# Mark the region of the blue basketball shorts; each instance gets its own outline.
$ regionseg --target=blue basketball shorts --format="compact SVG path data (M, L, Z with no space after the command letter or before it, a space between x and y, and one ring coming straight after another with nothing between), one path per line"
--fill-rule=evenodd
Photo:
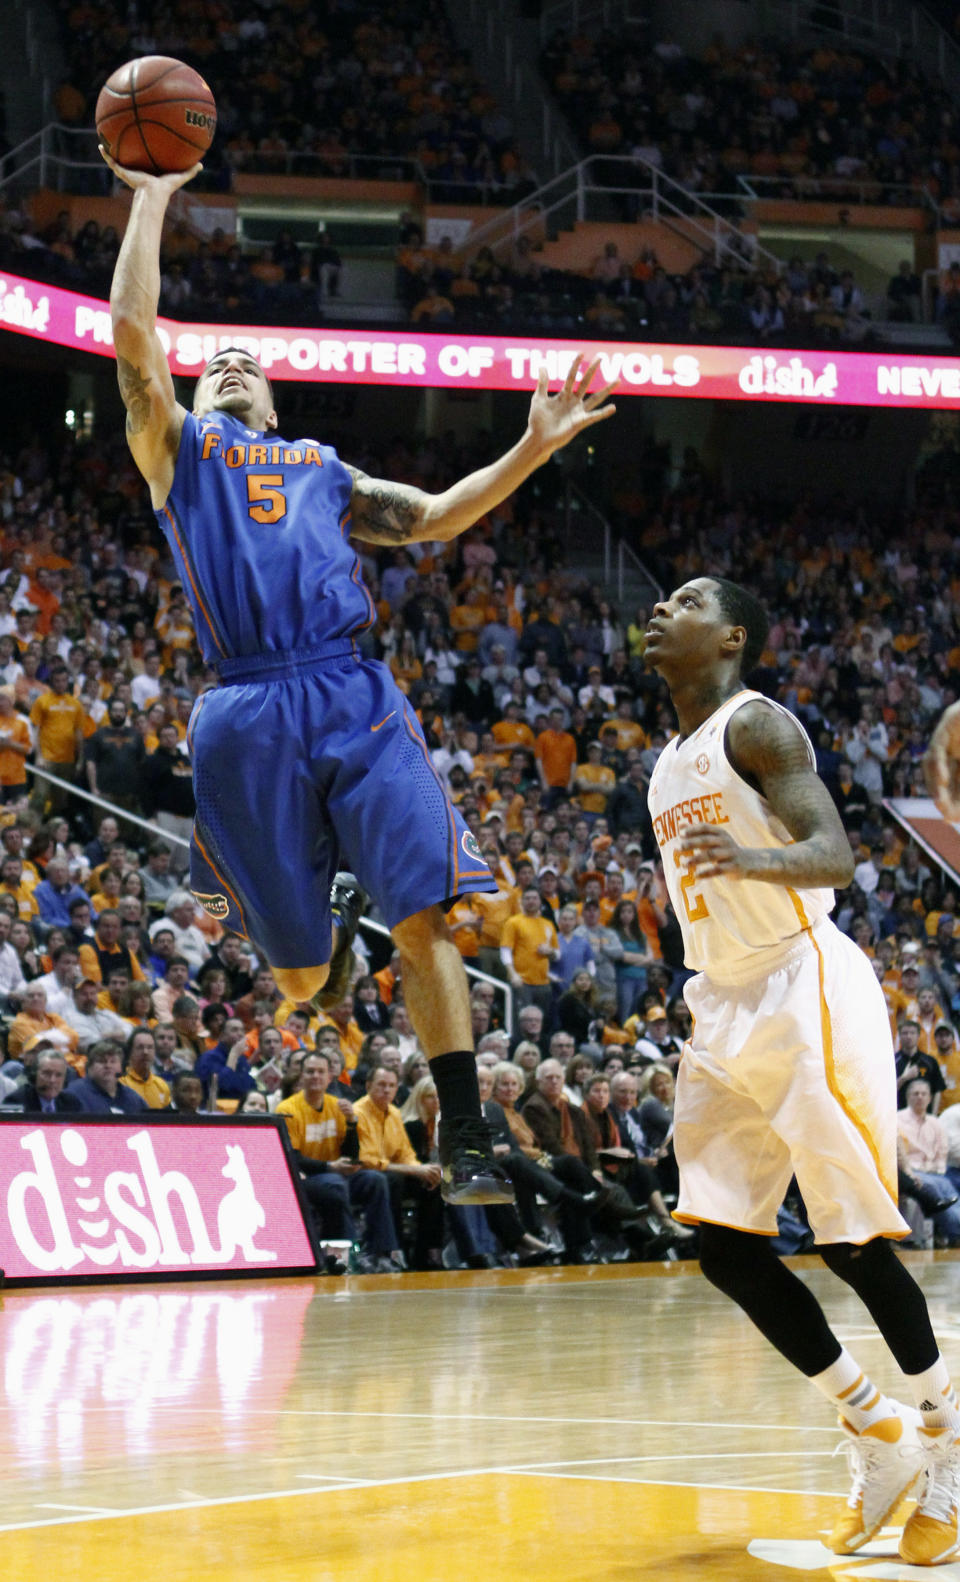
M304 660L287 655L221 662L222 686L199 697L189 728L197 809L191 853L191 887L201 906L227 928L249 937L277 968L307 967L326 963L331 953L330 885L338 868L352 871L377 904L388 928L437 903L447 908L459 895L497 889L475 838L453 806L429 755L419 721L385 665L352 657L345 643L338 657Z

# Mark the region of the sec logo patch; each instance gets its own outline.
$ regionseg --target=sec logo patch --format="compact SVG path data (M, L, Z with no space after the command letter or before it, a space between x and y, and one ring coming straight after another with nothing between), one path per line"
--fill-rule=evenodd
M218 920L225 919L229 913L229 903L226 897L220 894L214 895L206 895L194 892L195 898L207 914Z
M461 846L463 851L471 860L478 864L483 864L484 860L477 840L474 834L467 830L463 835L461 841Z
M696 767L699 773L705 774L709 771L710 765L709 757L705 753L701 753L696 760Z

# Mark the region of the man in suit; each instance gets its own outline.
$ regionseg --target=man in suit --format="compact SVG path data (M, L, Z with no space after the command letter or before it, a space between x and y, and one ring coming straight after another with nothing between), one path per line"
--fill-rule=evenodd
M141 1096L119 1082L123 1053L123 1047L115 1040L103 1039L93 1044L87 1052L86 1076L72 1084L72 1094L83 1111L104 1114L130 1114L147 1117L152 1113Z
M534 1208L538 1189L550 1200L557 1201L564 1195L565 1189L532 1160L528 1160L516 1146L502 1106L491 1098L494 1084L493 1068L478 1063L478 1079L483 1117L491 1127L494 1153L516 1188L518 1206L527 1196ZM490 1228L507 1251L516 1255L521 1266L543 1263L551 1253L548 1244L525 1228L517 1207L513 1205L489 1205L484 1210Z
M640 1258L659 1256L669 1243L668 1237L653 1238L648 1228L638 1217L638 1211L622 1188L603 1183L596 1151L582 1110L563 1097L564 1072L559 1060L549 1059L539 1065L536 1075L537 1087L523 1106L523 1118L534 1134L538 1143L552 1159L552 1173L567 1185L586 1195L596 1191L600 1182L600 1195L589 1215L596 1228L614 1236L622 1235L635 1255ZM580 1215L581 1225L574 1233L576 1243L572 1251L568 1243L568 1261L576 1263L590 1260L585 1221L586 1216Z
M28 1113L59 1114L79 1114L82 1109L80 1102L65 1086L67 1070L67 1062L61 1054L51 1049L45 1049L39 1053L32 1082L28 1080L20 1086L3 1101L4 1107L18 1109Z
M654 1167L657 1163L655 1151L646 1138L640 1118L638 1105L639 1087L637 1078L632 1071L619 1071L612 1077L610 1085L611 1096L610 1113L617 1126L622 1145L630 1149L637 1160Z

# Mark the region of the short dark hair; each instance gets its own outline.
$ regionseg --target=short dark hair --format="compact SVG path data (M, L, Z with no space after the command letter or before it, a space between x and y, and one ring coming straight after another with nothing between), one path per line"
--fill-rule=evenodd
M124 1046L119 1040L107 1039L96 1041L87 1051L86 1057L88 1068L91 1062L95 1064L100 1060L117 1054L123 1060Z
M172 1091L175 1093L183 1082L187 1080L196 1080L202 1084L202 1080L192 1068L188 1070L179 1070L174 1073L171 1079Z
M739 585L722 577L709 576L717 591L717 601L725 617L746 630L746 641L742 651L740 671L745 676L755 668L765 648L769 631L769 619L763 606L757 598Z
M198 382L204 375L211 363L227 353L234 352L248 358L256 364L262 373L272 398L273 394L272 383L256 357L248 351L238 346L229 346L221 349L210 358L198 377Z
M126 1069L135 1041L138 1036L144 1035L150 1038L155 1047L154 1035L152 1029L146 1027L136 1026L130 1033L127 1038L124 1051L124 1069Z

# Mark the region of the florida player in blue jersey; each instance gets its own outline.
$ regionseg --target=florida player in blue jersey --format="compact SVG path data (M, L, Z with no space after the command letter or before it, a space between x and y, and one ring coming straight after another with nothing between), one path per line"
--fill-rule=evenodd
M385 664L362 659L356 641L375 616L350 539L378 545L453 539L510 494L559 447L614 412L606 389L589 393L596 366L576 360L562 390L551 398L543 375L532 399L526 432L504 456L438 495L368 477L313 438L280 439L271 384L256 360L231 347L212 358L196 383L192 413L180 406L156 329L161 231L169 199L197 171L154 177L106 161L135 194L111 289L113 332L128 440L192 604L201 651L218 672L221 687L200 696L190 725L197 807L190 884L204 908L262 948L285 997L322 1004L342 997L351 977L353 938L366 891L375 897L400 953L406 1004L437 1084L442 1116L440 1143L444 1196L453 1203L511 1201L513 1190L495 1162L479 1103L466 977L443 915L455 896L496 888L474 838L450 802L431 762L419 724Z

